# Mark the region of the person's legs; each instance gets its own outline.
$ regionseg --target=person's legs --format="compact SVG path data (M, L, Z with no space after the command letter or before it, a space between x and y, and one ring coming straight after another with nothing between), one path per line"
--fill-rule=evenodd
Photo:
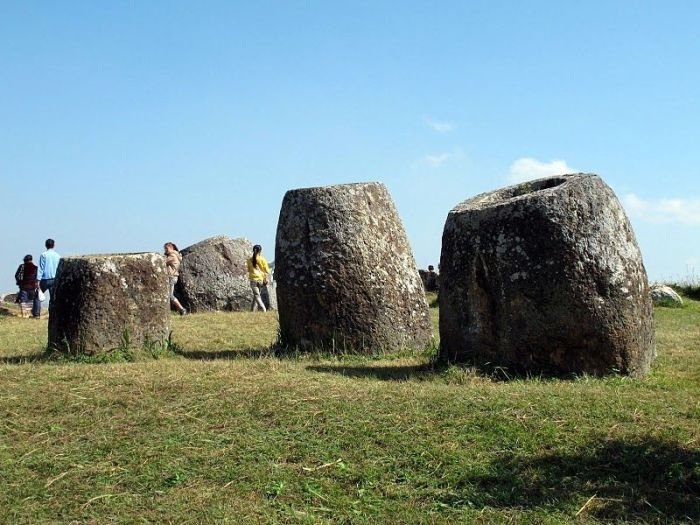
M175 286L179 277L169 277L169 291L171 304L175 307L180 314L183 315L186 313L186 310L175 296L174 293Z
M266 309L270 309L271 304L270 303L270 299L269 288L270 284L269 283L267 284L262 286L260 291L261 295L261 299Z
M172 303L180 314L183 315L187 313L187 311L182 305L177 298L172 298Z
M56 281L53 279L42 279L40 282L40 288L42 292L49 292L50 296L53 294L54 282Z
M31 290L30 294L32 298L32 316L37 319L40 318L41 308L41 302L39 299L39 295L36 290Z
M52 301L53 303L54 293L54 287L55 279L42 279L40 282L40 287L41 291L45 293L48 291L49 297L49 313ZM39 302L39 314L41 310L41 302Z
M29 299L27 290L20 290L18 296L18 301L20 309L20 317L25 318L29 316Z
M40 282L40 287L41 291L45 293L48 291L49 295L49 315L51 312L51 307L53 302L54 294L54 287L55 279L42 279ZM36 310L32 310L38 312L35 316L40 316L41 310L41 302L38 302L38 306Z
M253 300L251 308L251 311L256 311L259 307L262 311L266 311L265 305L261 297L260 288L262 284L255 281L251 281L250 283L253 294Z

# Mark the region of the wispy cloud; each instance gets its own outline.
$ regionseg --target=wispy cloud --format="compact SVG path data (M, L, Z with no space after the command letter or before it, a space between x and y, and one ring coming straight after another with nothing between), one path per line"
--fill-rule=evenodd
M452 123L447 121L441 121L435 120L427 116L425 119L426 124L435 131L439 133L448 133L454 130L456 126Z
M466 158L465 153L461 147L455 147L450 151L426 154L418 159L415 165L418 166L426 166L432 169L437 169L442 167L448 163L458 163Z
M696 198L690 199L670 198L672 199L645 200L632 193L625 195L622 199L623 205L630 215L645 221L655 223L678 223L692 225L700 225L700 199Z
M426 164L432 168L438 168L444 164L448 160L452 157L450 153L441 153L439 154L428 154L424 156L421 160Z
M513 184L544 177L575 173L578 171L568 165L564 160L553 160L549 162L543 162L534 158L526 157L518 159L512 163L510 167L508 181Z

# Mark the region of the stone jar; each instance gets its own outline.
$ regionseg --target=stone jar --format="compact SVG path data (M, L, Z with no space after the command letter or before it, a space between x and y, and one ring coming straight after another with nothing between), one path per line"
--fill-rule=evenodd
M54 294L51 298L49 321L49 346L55 349L76 354L96 354L124 346L128 342L129 346L136 348L148 342L162 343L167 340L170 330L169 320L170 316L167 274L164 257L155 253L138 253L65 257L61 259L57 272Z
M584 373L598 375L617 373L639 376L646 374L655 355L652 309L646 272L631 225L614 193L597 175L574 174L536 180L479 195L463 202L450 211L445 224L442 241L440 292L440 355L447 360L487 364L529 373L578 374Z
M432 331L428 307L413 255L394 204L385 186L379 183L359 183L291 190L284 196L277 229L275 259L281 342L286 346L338 353L349 352L372 354L396 351L403 348L423 348L431 341Z

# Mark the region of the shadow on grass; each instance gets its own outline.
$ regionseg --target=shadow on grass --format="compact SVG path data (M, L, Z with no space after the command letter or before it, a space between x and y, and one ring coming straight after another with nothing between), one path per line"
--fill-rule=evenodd
M55 361L55 358L51 354L41 353L39 354L22 355L12 356L8 356L0 357L0 364L15 364L17 365L35 363L41 363Z
M116 353L119 349L94 355L78 356L70 356L57 351L47 351L35 354L0 357L0 364L14 364L18 365L36 363L89 362L89 363L112 362L126 362L133 361L127 358L119 359ZM249 359L272 357L286 357L274 347L266 347L239 349L214 350L210 351L202 350L195 350L191 351L183 350L174 345L169 351L173 355L192 360L226 360Z
M397 366L387 365L308 365L307 370L324 373L332 373L357 378L372 378L380 380L390 380L403 381L411 379L426 380L439 375L444 376L447 380L463 377L473 377L495 382L506 382L526 379L549 380L573 380L577 378L574 374L562 375L549 375L541 374L535 375L526 371L520 372L497 366L488 363L481 365L470 363L455 364L438 359L434 359L426 363L417 365L401 365Z
M91 356L70 356L57 351L46 351L41 353L0 357L0 364L18 364L76 362L84 361L97 363L102 361L106 362L129 361L129 359L117 359L113 357L118 349ZM282 357L274 347L216 350L208 351L204 350L186 351L175 346L171 348L172 354L186 359L197 360L227 360L272 357Z
M366 378L377 379L387 381L406 381L412 379L427 379L438 371L434 363L427 363L416 365L402 365L398 366L384 365L379 366L363 365L310 365L305 368L310 371L325 373L331 373L356 378Z
M583 496L592 497L579 512L606 521L630 520L657 523L698 522L700 518L700 451L687 448L680 444L653 439L645 439L632 442L616 440L593 443L578 453L546 455L534 458L524 457L500 458L491 465L490 474L479 476L466 476L456 483L456 490L441 501L442 505L457 507L468 505L503 508L556 507L566 511Z
M70 357L58 351L46 349L35 353L22 355L6 356L0 357L0 364L10 364L19 365L37 363L61 363L70 362Z
M204 350L197 350L189 351L175 348L174 353L184 358L194 360L228 360L256 358L275 357L282 357L274 347L264 347L262 348L232 349L208 351Z

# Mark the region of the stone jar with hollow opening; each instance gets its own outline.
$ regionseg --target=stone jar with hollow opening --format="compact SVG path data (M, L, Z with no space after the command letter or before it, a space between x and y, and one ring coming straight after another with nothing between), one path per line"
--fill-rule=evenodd
M461 203L450 212L445 224L442 241L440 292L440 355L446 360L486 364L529 373L582 374L600 375L617 373L641 376L647 372L655 355L652 309L646 272L631 225L614 193L598 176L591 174L574 174L536 180L479 195Z
M385 186L379 183L359 183L291 190L284 197L280 214L276 240L275 263L281 342L288 347L336 353L347 352L373 354L398 351L403 348L423 348L431 341L432 331L428 307L413 255L394 204Z

